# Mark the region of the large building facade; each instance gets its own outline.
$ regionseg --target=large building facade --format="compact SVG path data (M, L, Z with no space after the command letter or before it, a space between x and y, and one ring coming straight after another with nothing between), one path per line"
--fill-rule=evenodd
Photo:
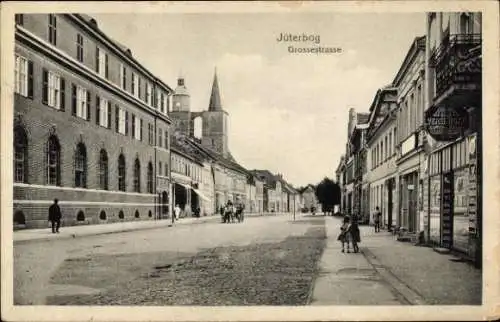
M446 13L439 12L427 14L427 31L426 70L427 74L425 116L428 124L427 135L429 148L425 168L426 174L424 181L427 186L424 195L425 231L430 241L435 245L461 251L480 262L481 255L482 217L481 192L481 174L482 170L481 145L482 75L481 52L482 29L481 13L465 12ZM450 119L466 121L460 124L448 124L448 128L442 127L435 120L444 116Z
M167 114L169 97L173 90L135 60L131 51L107 36L98 26L96 21L88 16L76 14L16 14L15 45L14 144L14 226L27 228L46 227L48 208L54 198L60 199L63 225L83 224L160 218L159 195L164 193L168 205L169 176L159 175L157 165L159 160L163 160L165 171L169 172L170 162L169 140L171 121Z

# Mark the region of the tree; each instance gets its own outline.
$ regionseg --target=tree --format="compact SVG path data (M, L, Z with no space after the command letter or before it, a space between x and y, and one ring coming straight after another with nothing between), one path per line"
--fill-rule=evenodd
M333 211L333 206L340 204L340 200L341 198L340 193L340 189L339 185L329 178L325 177L317 186L315 191L317 199L322 206L323 213L329 213Z

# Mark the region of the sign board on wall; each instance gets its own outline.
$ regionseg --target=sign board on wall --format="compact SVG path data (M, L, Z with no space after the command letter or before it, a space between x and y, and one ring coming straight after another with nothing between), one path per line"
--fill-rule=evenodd
M445 105L436 105L431 107L426 116L426 128L428 133L437 141L449 141L454 140L463 135L469 124L468 113L464 108L458 107L453 107Z

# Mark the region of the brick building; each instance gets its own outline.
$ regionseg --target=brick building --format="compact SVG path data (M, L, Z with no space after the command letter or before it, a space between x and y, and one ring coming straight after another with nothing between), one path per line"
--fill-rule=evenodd
M77 14L20 14L16 16L15 43L14 149L14 227L46 227L49 206L54 198L59 198L63 217L63 225L71 225L158 218L160 214L159 203L168 204L169 186L169 175L160 175L157 166L161 160L166 174L170 172L169 137L171 122L167 114L169 97L172 93L171 88L142 66L133 56L130 50L109 37L99 28L97 22L89 16Z

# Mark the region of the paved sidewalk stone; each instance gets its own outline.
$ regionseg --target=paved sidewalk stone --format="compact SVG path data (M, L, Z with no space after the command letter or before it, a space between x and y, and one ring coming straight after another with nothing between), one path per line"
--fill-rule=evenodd
M396 241L394 236L388 232L374 233L373 227L361 226L362 249L367 256L373 256L377 262L397 279L397 283L403 283L424 300L425 304L452 305L481 305L482 271L469 263L457 261L453 255L437 253L428 247L415 246L411 243Z

